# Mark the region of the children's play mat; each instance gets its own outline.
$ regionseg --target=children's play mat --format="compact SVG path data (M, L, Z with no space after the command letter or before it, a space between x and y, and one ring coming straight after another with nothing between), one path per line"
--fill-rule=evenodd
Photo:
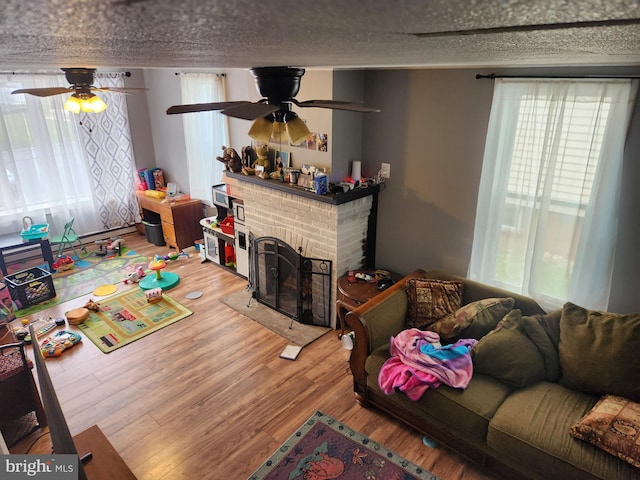
M88 319L79 325L82 333L104 352L108 353L178 321L192 314L191 311L167 295L162 294L162 300L156 303L148 303L145 293L142 289L135 287L122 293L100 300L100 311L91 313Z

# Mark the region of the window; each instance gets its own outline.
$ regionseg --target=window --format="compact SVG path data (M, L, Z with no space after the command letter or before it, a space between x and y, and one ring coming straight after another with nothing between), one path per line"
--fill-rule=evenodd
M557 308L568 300L590 308L607 309L616 232L617 196L620 180L624 143L635 89L630 80L553 80L497 79L485 149L469 274L470 278L533 297L546 309Z
M229 146L227 117L216 111L207 111L182 115L185 135L187 163L188 168L189 190L192 197L205 200L209 199L209 204L212 205L212 185L220 184L225 164L216 160L216 156L222 156L222 146ZM181 75L182 104L187 104L217 102L221 102L226 100L224 75L204 73L186 73Z
M74 115L64 110L63 105L67 95L39 97L24 94L12 95L13 90L23 88L68 87L64 74L18 74L0 75L0 233L18 232L22 228L24 216L30 216L35 223L50 223L51 233L61 233L65 222L71 217L75 217L74 227L79 234L101 231L132 224L139 215L134 190L135 171L126 105L122 94L100 93L110 107L102 113ZM123 87L122 76L118 74L96 74L97 83L102 86Z

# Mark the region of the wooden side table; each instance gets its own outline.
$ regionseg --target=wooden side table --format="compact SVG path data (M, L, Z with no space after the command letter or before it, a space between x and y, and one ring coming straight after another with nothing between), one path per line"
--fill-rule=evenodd
M378 288L378 282L375 275L376 269L368 269L366 270L354 270L352 275L346 274L340 277L338 281L338 298L336 302L336 311L341 330L339 336L340 339L344 333L346 323L345 318L346 314L369 300L373 298L381 292ZM375 278L371 281L366 281L354 277L358 273L367 273ZM400 275L396 273L387 271L382 271L388 273L391 279L394 283L401 279Z

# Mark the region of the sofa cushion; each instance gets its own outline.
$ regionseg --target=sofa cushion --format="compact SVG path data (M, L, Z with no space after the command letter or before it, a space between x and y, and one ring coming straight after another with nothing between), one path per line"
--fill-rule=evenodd
M443 340L453 340L457 338L470 338L478 340L495 328L498 323L508 312L512 310L515 302L513 298L509 297L505 298L489 298L475 301L463 306L454 312L435 322L428 329L438 333Z
M619 314L589 310L568 302L564 306L561 313L559 353L564 383L574 389L598 395L611 394L625 397L640 402L640 323L640 313L628 314Z
M401 391L389 396L384 395L378 383L378 374L384 363L389 357L388 348L380 347L371 353L367 359L366 366L368 387L384 396L386 400L395 404L397 408L412 412L421 417L425 418L431 424L437 424L439 429L449 431L454 435L462 437L477 445L484 445L489 422L495 412L512 390L508 386L488 376L475 374L466 389L456 389L443 384L437 388L427 390L418 401L411 400Z
M471 352L473 360L474 372L489 375L515 388L521 388L547 378L543 357L534 343L525 333L520 310L516 309L508 313L498 324L495 329L480 339Z
M570 434L570 427L594 406L599 398L588 394L571 390L556 383L540 382L536 384L513 392L497 410L490 423L487 438L488 445L503 456L521 464L526 465L532 478L592 479L596 478L606 480L638 478L638 470L617 458L585 442L573 438Z
M640 468L640 404L619 396L607 395L600 399L596 405L583 417L571 427L571 434L575 437L590 443L605 451L622 459L635 466Z
M407 282L407 292L409 304L409 308L406 328L414 328L425 329L435 321L447 315L456 311L461 306L461 302L463 289L463 283L459 281L447 281L413 278Z

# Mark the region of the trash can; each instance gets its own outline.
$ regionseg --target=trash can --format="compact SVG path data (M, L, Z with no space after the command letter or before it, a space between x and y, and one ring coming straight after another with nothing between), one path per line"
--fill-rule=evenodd
M162 246L166 245L163 234L162 227L161 223L154 223L143 220L142 222L145 228L145 233L147 241L157 246Z

